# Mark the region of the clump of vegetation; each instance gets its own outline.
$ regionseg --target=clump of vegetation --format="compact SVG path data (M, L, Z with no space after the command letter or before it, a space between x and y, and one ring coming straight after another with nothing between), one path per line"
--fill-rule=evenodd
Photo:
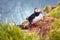
M46 39L47 40L60 40L60 36L58 35L60 35L60 31L55 30L53 31L48 33Z
M46 40L60 40L60 35L59 37L60 33L60 19L57 19L56 21L51 24L51 28L50 32L46 35Z
M55 18L59 19L60 17L60 6L57 6L56 8L51 11L50 12L49 16Z
M57 19L56 21L52 23L52 26L51 24L52 29L57 30L59 27L60 29L60 19Z
M26 32L15 25L11 26L9 24L3 25L5 24L0 24L0 40L42 40L42 38L35 33L33 35L31 34L26 33Z
M43 11L46 13L48 13L52 10L56 8L55 6L48 6L44 7Z

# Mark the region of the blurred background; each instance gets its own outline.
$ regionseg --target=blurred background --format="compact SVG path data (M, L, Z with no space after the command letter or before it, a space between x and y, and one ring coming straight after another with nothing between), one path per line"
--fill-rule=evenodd
M48 5L55 5L53 6L57 5L57 4L60 0L0 0L0 23L4 23L13 22L16 24L20 24L25 20L26 20L27 17L31 15L34 11L34 8L37 8L35 7L40 8L43 10L44 7Z

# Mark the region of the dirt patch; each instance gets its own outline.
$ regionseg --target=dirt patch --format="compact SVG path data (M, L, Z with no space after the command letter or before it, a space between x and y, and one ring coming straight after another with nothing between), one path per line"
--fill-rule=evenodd
M44 36L49 32L51 28L50 27L51 23L55 21L55 19L51 17L44 17L44 19L39 21L38 24L39 22L39 26L34 28L31 28L31 30L25 31L32 34L34 32L35 32L43 36Z

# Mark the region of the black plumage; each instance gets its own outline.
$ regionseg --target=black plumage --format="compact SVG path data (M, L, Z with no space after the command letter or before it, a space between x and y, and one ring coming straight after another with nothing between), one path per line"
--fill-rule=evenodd
M30 23L31 25L31 23L35 17L39 16L39 12L34 12L32 15L27 18L27 19Z

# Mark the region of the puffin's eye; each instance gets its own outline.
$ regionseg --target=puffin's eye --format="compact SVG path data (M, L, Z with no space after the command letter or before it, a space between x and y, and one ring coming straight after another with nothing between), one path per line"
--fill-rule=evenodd
M39 11L39 10L40 9L36 10Z

